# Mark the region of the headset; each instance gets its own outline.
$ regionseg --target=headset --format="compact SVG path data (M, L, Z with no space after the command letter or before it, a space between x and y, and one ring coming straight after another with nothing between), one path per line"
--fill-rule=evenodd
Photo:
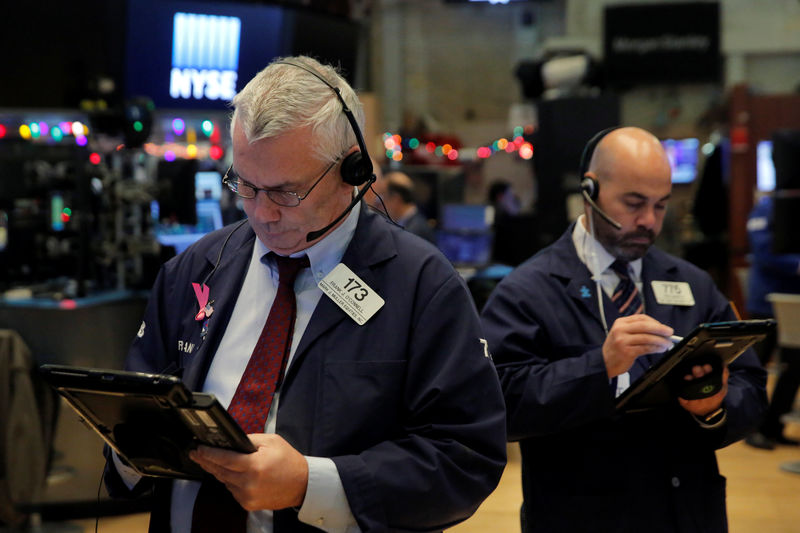
M593 136L587 143L582 153L580 161L580 175L581 179L580 190L583 197L603 219L618 230L621 229L621 225L604 212L596 203L599 193L599 183L595 178L586 175L593 155L596 148L603 138L611 132L620 128L620 126L614 126L600 131Z
M621 224L614 220L599 207L596 202L599 195L599 183L595 178L586 175L595 149L602 139L611 132L619 128L619 125L601 130L590 138L585 146L580 159L580 173L581 179L580 190L583 197L604 220L617 229L621 229ZM606 335L609 330L605 314L602 296L603 292L600 281L600 272L591 276L596 286L597 301L601 322ZM595 233L593 217L588 217L589 232L594 239ZM587 260L593 260L595 264L595 270L597 270L597 255L593 253L591 259L587 256Z
M343 111L352 128L360 151L348 155L343 161L341 167L342 180L349 185L358 186L369 182L354 199L347 209L325 228L311 232L307 236L307 242L313 241L325 233L347 214L364 195L376 178L373 172L373 165L368 153L362 133L354 116L341 95L339 88L334 86L320 75L311 69L296 63L284 60L275 62L275 64L285 64L299 68L313 75L332 90L342 105ZM248 221L244 219L233 228L226 237L220 249L214 266L201 283L204 287L216 271L221 261L223 252L232 235Z
M247 223L247 218L245 218L236 224L236 225L228 234L223 242L214 265L212 268L200 284L202 287L207 285L207 283L216 271L221 261L223 252L233 234L240 228Z
M304 70L318 79L332 90L342 105L342 110L351 126L360 150L349 155L343 160L341 167L341 173L343 181L348 184L356 186L360 186L370 179L373 174L373 165L368 153L362 133L352 112L347 105L341 94L340 89L332 84L317 72L301 64L285 60L275 61L275 64L282 64L289 65Z
M377 178L373 172L373 165L368 153L362 133L354 116L342 96L340 90L321 75L310 68L295 62L283 60L273 63L289 65L303 70L312 75L332 90L342 105L342 109L355 135L359 150L347 156L343 161L341 167L341 173L343 181L348 184L356 187L367 183L354 198L350 204L341 214L325 227L308 233L305 241L310 242L322 236L348 214L363 197Z

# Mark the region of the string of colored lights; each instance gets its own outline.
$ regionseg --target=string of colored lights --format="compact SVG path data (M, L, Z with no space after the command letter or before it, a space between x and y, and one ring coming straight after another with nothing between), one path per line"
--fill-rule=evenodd
M424 143L419 139L415 137L404 139L398 134L387 132L383 134L383 141L386 157L391 160L400 162L404 159L404 152L422 151L437 157L444 157L451 161L472 161L476 159L486 159L497 153L503 152L510 154L516 153L521 159L530 160L533 156L534 149L532 144L524 139L523 135L532 133L535 128L531 125L514 127L511 140L503 137L495 140L489 144L475 148L465 148L457 149L447 143L439 145L432 141Z
M224 155L224 150L220 143L221 139L220 128L216 127L213 121L207 119L200 122L199 129L208 141L199 142L197 128L188 126L183 118L177 117L168 121L171 125L171 131L166 131L164 143L149 142L144 144L143 149L150 155L172 161L178 158L187 159L205 159L220 160ZM90 128L80 120L51 122L39 120L27 120L17 124L0 122L0 139L11 138L16 133L20 139L37 143L47 143L60 144L71 136L78 146L87 146L89 142ZM91 163L98 165L102 159L100 154L92 152L89 158ZM141 131L144 126L139 120L132 124L134 131ZM183 137L185 142L178 142L174 136ZM117 151L124 149L124 144L117 145Z
M57 143L61 142L65 137L74 136L75 143L80 146L84 146L88 143L89 127L79 121L61 121L56 124L50 125L44 121L32 121L32 122L20 124L16 130L20 138L31 141L42 140L48 137ZM5 138L10 135L10 130L4 124L0 124L0 139Z
M438 144L432 141L425 142L415 137L403 138L398 134L387 132L383 134L383 143L387 159L401 162L407 153L419 152L428 157L446 158L450 161L473 161L477 159L486 159L497 153L517 154L522 160L530 160L533 156L534 149L532 144L524 139L524 135L532 133L535 128L531 125L515 127L510 138L502 137L476 148L457 148L448 143ZM200 130L211 142L210 146L198 144L197 128L188 126L183 118L176 117L165 121L169 126L165 128L164 142L160 143L149 142L144 144L144 149L148 154L171 161L177 158L221 159L224 155L224 150L219 144L220 131L211 120L202 120ZM20 138L27 140L40 142L49 137L53 142L60 143L65 137L74 136L74 142L82 147L88 144L89 127L80 121L63 121L51 125L44 121L32 121L20 124L17 129ZM5 124L0 123L0 139L8 136L11 131ZM185 142L178 142L174 137L185 137ZM135 130L137 125L142 129L142 124L133 124Z

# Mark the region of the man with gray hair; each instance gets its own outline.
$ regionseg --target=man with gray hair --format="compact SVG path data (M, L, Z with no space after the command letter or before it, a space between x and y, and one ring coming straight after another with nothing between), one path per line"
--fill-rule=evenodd
M231 125L233 162L223 181L241 198L248 220L211 233L162 267L126 365L129 370L178 374L191 389L213 393L249 436L258 451L248 454L201 446L189 456L211 475L204 482L141 479L111 453L106 482L112 495L136 493L155 485L150 531L186 532L213 531L283 532L440 531L470 516L498 482L505 463L505 411L497 377L480 334L479 318L463 281L437 250L366 209L360 201L374 177L362 135L363 111L355 93L334 69L303 56L275 60L234 97Z

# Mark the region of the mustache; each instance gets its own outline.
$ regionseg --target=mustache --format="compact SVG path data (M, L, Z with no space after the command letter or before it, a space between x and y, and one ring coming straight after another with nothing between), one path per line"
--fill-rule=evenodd
M621 239L624 240L631 239L646 238L650 240L651 242L655 240L655 232L651 230L645 229L639 229L622 235Z

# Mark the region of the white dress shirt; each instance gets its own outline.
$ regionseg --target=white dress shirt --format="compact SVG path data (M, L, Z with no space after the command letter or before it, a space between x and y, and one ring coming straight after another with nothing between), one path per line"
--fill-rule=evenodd
M612 297L615 290L620 280L618 274L611 269L611 265L616 259L594 237L583 225L585 215L581 215L578 219L572 233L572 238L578 257L587 267L592 275L592 279L600 286L607 296ZM642 260L638 259L629 263L628 269L632 279L635 283L638 291L642 294L642 283L641 278ZM616 377L616 397L630 386L630 374L626 372ZM604 310L600 307L599 311L605 319Z
M614 291L620 280L619 276L610 268L612 263L616 260L594 237L583 225L585 215L580 215L573 230L572 237L579 259L586 265L595 280L599 274L600 285L609 297L613 296ZM629 272L640 294L642 294L642 283L641 279L642 263L641 258L629 263Z

